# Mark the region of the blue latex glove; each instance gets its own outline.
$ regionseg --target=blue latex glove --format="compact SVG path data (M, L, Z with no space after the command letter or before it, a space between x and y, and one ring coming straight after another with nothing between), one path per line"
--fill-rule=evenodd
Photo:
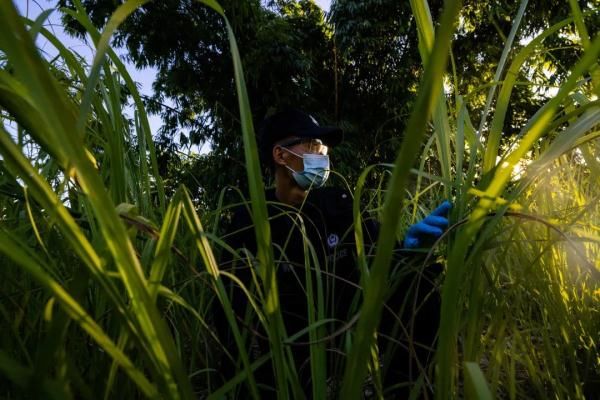
M427 243L440 237L448 226L449 223L446 217L452 205L449 201L445 201L424 219L417 223L410 226L407 232L404 242L404 248L411 249L422 247Z

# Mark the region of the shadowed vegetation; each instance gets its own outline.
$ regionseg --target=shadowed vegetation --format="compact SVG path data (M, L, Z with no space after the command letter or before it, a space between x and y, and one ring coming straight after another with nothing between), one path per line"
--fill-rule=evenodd
M88 34L97 50L90 66L44 27L47 12L34 21L19 16L12 2L0 2L0 261L2 265L0 289L0 389L10 398L256 398L273 389L279 398L391 398L399 387L408 387L412 398L593 398L600 388L598 333L600 329L600 163L599 159L600 93L598 10L592 3L569 1L557 15L533 15L545 2L522 1L505 15L497 7L488 19L504 37L492 45L494 60L484 49L469 57L466 37L481 28L485 6L449 0L438 10L423 0L412 0L398 10L409 16L410 25L387 19L383 1L377 17L403 32L381 46L406 45L412 71L402 70L392 48L369 48L390 56L379 60L343 31L362 32L342 23L360 11L360 2L334 1L331 26L311 1L273 2L265 9L257 2L180 2L184 5L134 0L99 10L99 3L72 0L61 11L71 28ZM273 249L254 126L269 107L297 101L309 108L328 104L322 112L350 131L347 144L336 150L342 164L334 181L351 189L354 197L354 229L361 279L344 321L335 320L335 265L320 264L313 243L305 240L304 282L310 324L298 332L286 331L280 306L276 274L282 249ZM196 142L213 140L213 153L181 160L181 168L165 168L164 154L150 130L145 104L123 63L111 48L111 38L134 47L144 43L130 24L147 23L159 12L203 17L211 22L193 34L209 36L199 49L219 50L215 60L202 52L195 61L211 83L199 104L191 93L168 92L173 73L183 73L154 50L132 52L138 63L161 64L154 102L174 93L190 121L168 121L164 133L189 122L191 142L196 123L206 130ZM273 62L278 54L253 53L252 40L305 32L310 21L340 60L319 53L318 73L332 73L352 96L339 100L344 91L336 87L316 97L308 80L291 81L303 87L272 92L290 98L253 103L269 76L256 80L258 72L291 74L287 66L268 70L259 60ZM431 290L441 293L441 316L434 357L428 365L417 365L410 380L389 383L387 361L401 354L416 360L412 323L404 324L401 314L418 318L423 274L408 282L406 270L426 272L434 263L445 267ZM398 251L406 227L425 216L444 199L452 199L451 228L430 250ZM256 253L230 247L225 234L233 206L248 205L257 242ZM380 133L360 123L359 98L373 108L379 95L391 102L400 93L404 97L381 106ZM297 346L309 346L310 385L305 387L295 358ZM361 227L367 217L380 221L379 235L372 250ZM376 340L382 316L395 315L393 334L384 341ZM223 315L234 345L227 346L214 328L216 311ZM243 316L233 312L231 286L239 286L247 301ZM34 45L43 36L56 48L59 56L47 61ZM385 301L400 287L409 287L403 302L387 314ZM175 180L196 175L213 183L191 191ZM253 285L245 287L225 258L251 273ZM273 367L272 389L254 374L264 365ZM287 61L311 58L293 45ZM221 158L225 153L241 170L229 173ZM403 88L386 88L386 81L399 85L406 73L414 79ZM557 40L571 43L554 55ZM237 186L224 186L229 179L244 180ZM269 350L256 356L257 342ZM302 79L312 74L296 65ZM368 74L389 67L389 75ZM216 105L225 91L228 102ZM221 370L231 363L236 371Z

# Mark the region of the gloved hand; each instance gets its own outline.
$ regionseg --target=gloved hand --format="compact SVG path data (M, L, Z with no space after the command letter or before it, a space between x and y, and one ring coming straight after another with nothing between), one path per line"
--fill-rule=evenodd
M448 226L449 223L446 217L452 205L449 201L445 201L424 219L417 223L410 226L407 232L404 242L404 248L411 249L422 247L427 243L440 237Z

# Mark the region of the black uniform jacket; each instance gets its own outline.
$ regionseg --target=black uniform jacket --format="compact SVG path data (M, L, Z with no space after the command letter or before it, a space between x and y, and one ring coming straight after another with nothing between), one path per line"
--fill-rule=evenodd
M349 316L343 314L357 293L357 284L360 276L356 261L356 248L354 236L352 211L353 201L351 195L343 189L328 187L309 191L305 202L299 209L280 203L276 198L274 189L267 190L266 195L281 305L289 335L307 326L306 316L308 302L306 269L310 267L311 279L316 285L316 272L319 271L322 284L328 317L344 320ZM253 224L248 205L243 205L235 208L231 226L225 239L232 248L237 250L246 249L252 254L256 254L256 243ZM371 250L377 235L377 224L372 220L365 220L363 224L364 240L367 253ZM248 265L240 266L237 262L235 273L246 284L251 282ZM225 264L230 263L232 259L226 259ZM236 304L238 309L243 304Z
M266 194L281 306L288 336L293 335L308 326L308 304L316 304L318 297L314 290L311 298L307 291L307 282L313 282L313 288L317 287L316 271L320 271L320 279L325 306L325 316L337 322L329 328L330 333L343 326L358 308L352 306L353 302L360 301L361 291L358 287L360 273L357 261L351 196L347 191L337 188L321 188L310 191L303 206L299 209L282 204L276 198L274 189L268 190ZM399 314L405 326L412 320L415 325L413 340L431 347L436 334L439 316L439 298L437 294L426 299L428 293L434 289L433 280L441 271L441 265L434 268L427 268L430 279L421 279L421 291L415 296L411 289L414 278L405 279L386 296L390 310L397 311L406 299L416 299L421 306L418 314L412 316L411 307ZM235 208L231 226L225 239L231 247L242 254L241 249L247 249L251 255L256 255L256 241L248 204ZM387 360L393 379L407 379L416 369L412 355L403 344L397 348L394 358ZM371 219L363 219L364 246L367 257L373 254L378 232L378 223ZM222 268L234 268L235 273L247 286L251 286L250 268L247 262L234 261L231 257L222 257ZM407 340L405 332L394 333L394 320L388 310L383 313L380 330L385 336L394 335L401 343ZM239 292L233 294L233 309L240 317L247 304L246 296ZM416 352L420 365L425 365L430 359L430 352L424 347L417 347ZM406 260L414 260L414 252L395 258L397 270L406 270ZM307 347L296 347L295 352L308 352ZM312 273L309 279L306 274L308 267ZM299 338L300 343L307 339L306 335ZM304 359L309 354L302 354L298 359ZM398 245L398 253L403 253Z

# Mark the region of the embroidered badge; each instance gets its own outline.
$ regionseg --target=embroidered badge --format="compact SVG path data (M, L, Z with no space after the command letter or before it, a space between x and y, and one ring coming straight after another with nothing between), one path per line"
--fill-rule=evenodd
M329 235L327 239L328 246L331 248L336 247L339 242L339 237L337 234L333 233Z

